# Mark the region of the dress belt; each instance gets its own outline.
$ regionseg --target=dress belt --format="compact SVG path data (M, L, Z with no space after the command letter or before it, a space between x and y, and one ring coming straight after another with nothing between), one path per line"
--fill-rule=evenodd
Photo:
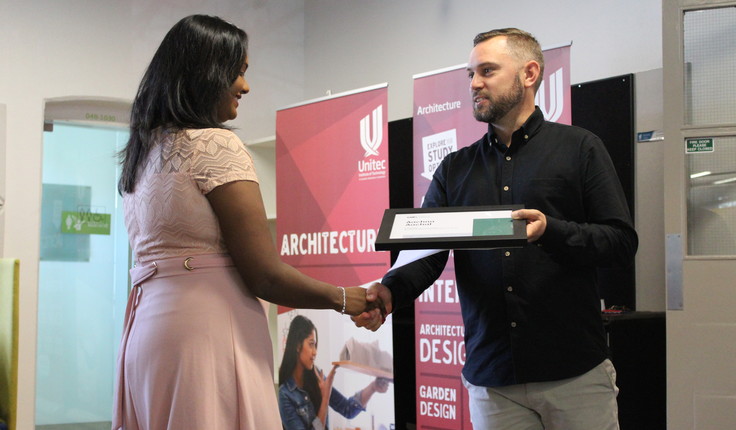
M155 260L137 265L130 270L132 288L127 302L123 328L123 332L117 360L118 374L118 380L116 381L115 400L117 404L113 418L113 428L117 429L123 425L125 402L125 380L124 373L125 353L130 333L142 292L142 284L147 280L156 275L161 276L182 275L194 272L198 269L233 266L234 264L230 256L226 254L205 254L188 257L173 257Z
M155 275L165 276L169 275L184 274L197 271L197 269L233 266L234 264L231 258L228 254L204 254L187 257L174 257L159 259L137 265L130 270L131 280L133 287L139 286L145 281Z

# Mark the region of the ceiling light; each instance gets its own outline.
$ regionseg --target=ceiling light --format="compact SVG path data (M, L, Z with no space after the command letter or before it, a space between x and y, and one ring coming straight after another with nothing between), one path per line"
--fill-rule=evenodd
M718 185L727 183L736 182L736 177L732 177L732 178L716 181L713 182L714 185Z
M690 177L692 179L710 175L711 173L711 171L702 171L702 172L691 174Z

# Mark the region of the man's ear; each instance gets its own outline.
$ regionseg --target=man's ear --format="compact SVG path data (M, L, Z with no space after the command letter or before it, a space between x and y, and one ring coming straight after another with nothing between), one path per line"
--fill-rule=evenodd
M523 82L525 87L529 88L533 88L539 80L543 78L540 73L541 72L539 63L533 60L526 63L523 68Z

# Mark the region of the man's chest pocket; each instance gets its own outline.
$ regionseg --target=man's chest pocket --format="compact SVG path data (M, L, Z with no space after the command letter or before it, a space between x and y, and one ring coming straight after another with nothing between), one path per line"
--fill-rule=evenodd
M561 178L541 178L530 180L524 191L521 202L526 208L539 210L545 214L553 217L562 218L568 218L564 214L570 214L570 210L576 212L578 208L581 208L582 202L574 197L579 194L572 191L567 181Z

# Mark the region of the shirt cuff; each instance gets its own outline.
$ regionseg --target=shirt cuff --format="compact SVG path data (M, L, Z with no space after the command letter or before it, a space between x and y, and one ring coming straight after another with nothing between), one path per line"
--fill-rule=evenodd
M315 430L324 430L325 428L321 420L317 417L316 416L312 423L312 428Z

